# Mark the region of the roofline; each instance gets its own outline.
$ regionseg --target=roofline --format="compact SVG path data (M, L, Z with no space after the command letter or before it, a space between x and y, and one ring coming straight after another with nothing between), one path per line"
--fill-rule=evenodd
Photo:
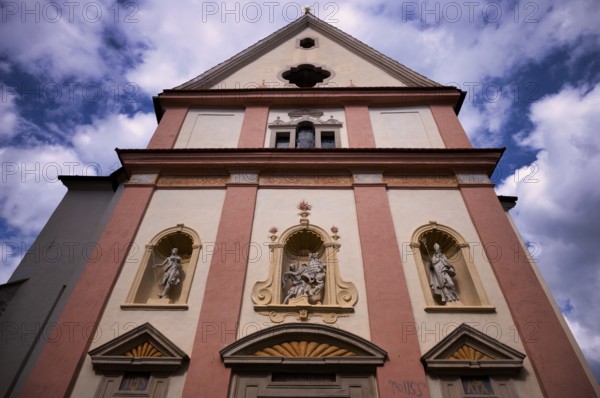
M223 80L242 67L246 66L278 45L308 27L313 29L330 38L334 38L338 44L381 69L385 72L408 86L424 87L440 85L438 83L418 73L335 27L323 21L311 14L308 13L233 56L192 79L172 89L174 90L187 89L193 87L209 88Z
M160 103L160 100L159 95L155 96L152 97L153 106L154 110L158 125L159 124L164 114L164 111Z
M305 107L311 103L318 102L320 107L342 107L349 104L360 104L368 106L412 106L436 104L443 104L452 106L456 114L464 100L465 93L457 88L450 86L441 86L437 87L360 87L294 88L279 88L273 89L265 88L243 89L167 90L154 98L155 112L160 123L164 109L171 107L195 107L204 108L213 106L235 108L245 107L250 104L255 105L265 105L271 107Z
M458 101L454 107L455 114L458 116L463 104L467 94L467 92L465 91L460 90L460 97Z
M318 101L320 105L337 106L359 102L367 105L384 106L435 104L445 103L451 105L457 116L468 93L453 86L437 86L433 87L334 87L308 88L261 88L227 89L183 90L165 90L157 96L153 96L153 103L157 122L160 123L166 107L171 106L215 106L244 107L250 103L254 105L261 104L281 106L306 106L306 100Z
M121 166L119 169L107 176L91 176L69 175L60 175L57 177L67 189L71 190L75 189L94 190L110 189L115 192L119 185L125 181L126 177L125 169Z
M444 91L451 90L466 95L466 93L454 86L443 86L425 86L421 87L407 86L369 86L359 87L355 86L349 87L327 86L307 88L292 87L262 88L257 87L253 88L223 89L216 88L210 89L166 89L158 95L158 98L167 95L174 95L215 93L255 92L253 91L266 92L270 91L277 92L295 92L310 91L314 92L321 91L335 91L337 90L344 91L412 91L416 92L423 91Z
M511 196L497 195L498 198L505 211L509 211L510 210L516 206L518 200L518 196Z

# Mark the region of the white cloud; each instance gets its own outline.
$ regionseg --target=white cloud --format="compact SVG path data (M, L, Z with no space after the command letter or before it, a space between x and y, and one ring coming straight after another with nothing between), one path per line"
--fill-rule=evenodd
M9 280L9 279L20 262L24 254L22 250L16 246L12 246L16 242L20 242L17 240L12 240L9 242L0 242L0 283L4 283Z
M518 82L509 80L516 68L532 62L540 62L553 51L569 46L580 50L583 37L600 44L600 10L595 0L583 0L567 2L552 0L512 3L490 3L502 5L502 14L497 23L485 23L485 16L493 20L496 7L487 2L465 3L429 1L409 2L364 1L353 0L340 5L339 22L336 26L418 72L442 84L454 85L469 92L461 118L466 122L468 135L478 144L488 147L494 144L499 137L487 135L487 131L503 126L509 113L504 110L514 99L511 94ZM502 101L495 105L485 98L491 80L504 81ZM477 110L469 106L472 96L487 103L486 109ZM459 5L460 17L456 18L451 5ZM541 86L542 81L525 83ZM499 114L492 108L503 106ZM516 10L509 9L516 4ZM493 88L487 95L493 95ZM471 112L476 114L464 115Z
M57 175L87 175L108 174L120 166L114 148L141 148L145 147L156 126L155 115L147 113L138 113L131 116L121 114L109 116L105 119L94 120L93 124L78 126L72 140L72 147L56 145L44 145L27 148L9 147L0 148L0 159L2 159L2 184L3 188L0 192L0 216L9 227L16 231L16 236L0 242L0 282L7 280L18 264L27 246L41 230L66 192L64 185L57 179Z
M75 151L82 160L87 163L96 163L100 165L102 173L106 175L115 170L115 163L119 161L114 148L145 148L157 125L155 114L139 112L130 116L124 114L110 115L104 119L95 119L92 124L77 126L72 139Z
M568 316L565 316L566 321L578 343L588 359L597 363L600 362L600 335L598 335L597 330L591 330L588 328L584 327L576 321L570 320Z
M282 19L282 3L278 3L279 7L273 9L273 19L269 14L269 7L260 7L260 18L256 18L252 10L245 9L245 3L236 1L192 3L185 7L173 7L169 2L146 2L138 15L139 22L123 32L131 38L138 38L152 43L152 48L144 53L142 62L127 73L128 80L134 82L147 93L154 94L186 82L219 63L222 62L286 24ZM210 8L213 4L216 9Z
M503 135L503 128L508 120L511 108L514 104L514 100L506 90L497 85L493 85L493 89L486 89L488 93L483 99L482 106L478 107L474 101L466 100L461 111L459 118L473 145L480 147L496 147L502 145Z
M17 105L16 104L16 97L14 94L6 92L2 92L2 98L0 98L0 137L7 138L14 136L17 132L17 128L20 117ZM6 85L2 88L6 89Z
M46 223L52 213L60 202L66 191L64 186L56 177L61 174L68 174L72 170L82 170L82 162L74 150L57 145L44 145L27 148L9 147L0 148L2 190L0 190L0 216L5 224L10 228L11 232L10 236L2 236L0 243L0 283L5 283L18 265L29 246ZM87 174L93 174L95 169L88 169Z
M39 232L58 203L66 190L60 181L56 178L58 174L66 174L70 164L82 164L74 151L60 146L53 146L49 145L29 148L22 148L8 147L0 148L0 157L2 161L2 182L3 188L0 192L0 215L10 227L17 229L25 236L30 236Z
M100 51L102 44L101 34L106 23L110 21L108 10L109 4L104 2L70 3L73 7L70 14L67 3L55 2L47 3L29 0L21 2L8 2L3 5L2 24L6 32L10 31L9 39L0 40L0 51L10 58L13 63L32 75L43 76L46 82L63 78L67 76L100 77L108 70L102 59ZM100 17L95 14L96 9L102 9Z
M0 72L6 73L10 73L11 69L12 69L10 63L2 61L0 61Z
M506 179L497 189L498 194L519 196L517 207L511 213L525 240L531 242L541 271L558 301L570 303L567 315L572 329L587 356L600 362L600 318L595 316L600 298L600 255L597 240L600 235L600 175L600 137L597 133L597 127L600 123L600 83L591 89L584 87L565 87L560 92L542 99L531 106L530 120L534 123L534 130L519 143L539 150L536 161Z

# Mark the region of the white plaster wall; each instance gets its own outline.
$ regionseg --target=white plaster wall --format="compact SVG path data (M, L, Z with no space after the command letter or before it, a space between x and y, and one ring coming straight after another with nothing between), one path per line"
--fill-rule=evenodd
M322 120L326 121L332 116L343 124L339 131L340 135L341 148L347 148L349 147L347 131L346 128L345 113L343 109L313 108L310 109L318 110L323 112ZM295 108L293 109L270 109L268 117L268 124L274 122L279 116L282 121L286 122L290 120L288 113L299 108ZM282 132L287 131L292 132L297 126L282 126L275 129L271 129L267 127L265 137L264 148L269 148L271 140L271 135L277 132ZM333 131L333 129L327 129L324 131Z
M133 245L100 321L98 330L89 350L91 350L146 322L150 323L187 354L191 356L196 330L205 289L205 285L211 259L211 250L207 250L215 240L226 190L157 190L152 198ZM197 232L203 244L191 287L188 302L189 310L122 310L119 306L125 302L143 256L145 247L155 235L164 230L182 223ZM86 356L71 397L91 397L103 377L94 373L90 357ZM186 374L171 376L168 396L181 396Z
M244 110L238 109L191 109L187 114L175 144L175 148L237 148L244 115Z
M331 325L356 334L366 339L370 339L366 294L364 282L364 275L355 207L354 194L352 190L335 190L259 189L252 233L252 240L254 249L249 256L238 335L239 338L274 325L267 316L261 315L254 311L251 295L254 284L267 279L269 266L268 230L273 226L277 226L279 235L288 228L299 224L297 205L301 200L307 200L313 207L309 219L311 224L319 226L329 232L331 225L338 225L341 247L338 256L341 279L354 283L358 291L358 300L355 307L355 312L346 317L340 317L336 323ZM309 322L324 324L320 317L312 317ZM286 318L284 322L298 322L294 316Z
M418 339L422 355L429 350L462 323L466 323L524 354L525 350L493 272L483 253L480 241L462 198L459 190L390 190L388 193L394 226L402 256L403 265L415 320L418 331ZM415 230L430 221L434 221L454 229L469 243L473 256L474 264L492 306L496 306L496 313L428 313L424 311L426 304L417 269L417 265L409 244ZM518 396L527 397L542 396L530 362L526 357L523 371L518 379L514 379L514 387ZM432 397L441 397L441 389L437 379L429 378L429 385ZM506 248L502 255L513 256L513 252ZM410 332L408 327L399 333Z
M306 63L322 67L333 74L321 84L331 87L348 87L351 80L353 85L361 87L388 86L405 86L405 84L358 56L336 43L311 29L307 28L293 38L288 40L226 78L213 87L222 89L255 88L263 83L270 88L280 88L291 83L281 77L281 73L293 66ZM318 46L311 49L304 49L296 46L296 40L307 37L318 38Z
M377 148L443 148L444 144L434 119L429 108L425 106L417 107L387 108L370 108L369 111L374 135Z

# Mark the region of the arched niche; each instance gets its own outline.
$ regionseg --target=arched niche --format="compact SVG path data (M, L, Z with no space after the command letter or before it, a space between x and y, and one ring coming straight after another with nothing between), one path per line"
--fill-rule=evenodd
M126 301L121 307L125 309L138 308L173 309L187 309L187 302L201 247L200 238L196 232L182 224L164 230L159 233L146 245L144 254ZM166 270L166 265L158 268L156 264L163 264L170 255L173 248L178 248L178 255L181 259L181 267L179 273L179 284L170 287L167 297L161 297L164 288L161 284Z
M453 311L494 312L495 308L491 306L487 297L473 261L473 255L470 251L470 246L458 232L446 226L431 221L431 222L418 228L413 234L411 242L422 288L425 297L426 305L425 310L430 312L445 311ZM434 244L439 244L442 253L448 260L449 264L454 268L455 274L452 278L459 301L449 302L443 302L441 295L434 293L432 287L433 283L430 268L430 259L434 254Z
M353 283L345 281L341 278L337 254L341 247L337 235L330 236L323 228L310 224L304 215L299 225L288 228L279 237L271 235L269 273L267 279L256 283L251 292L255 310L264 315L268 315L272 322L282 322L287 316L294 316L301 321L307 320L312 316L321 316L326 323L334 323L338 317L353 311L358 298L357 289ZM301 276L307 283L308 287L305 294L299 294L289 299L289 293L293 286L293 272L300 273L300 267L322 267L323 272L307 272ZM314 260L310 260L311 252Z

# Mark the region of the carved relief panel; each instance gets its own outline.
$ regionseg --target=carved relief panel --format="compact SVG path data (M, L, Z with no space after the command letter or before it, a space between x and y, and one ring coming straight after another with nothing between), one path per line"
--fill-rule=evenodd
M320 227L310 224L308 217L311 206L305 202L301 202L298 206L301 218L298 225L289 228L277 237L278 228L271 228L271 233L269 274L266 280L256 283L251 294L255 310L264 315L268 315L273 322L281 322L288 316L295 316L297 320L305 321L314 316L318 316L328 323L334 323L338 317L353 311L358 298L357 289L353 283L345 281L341 278L337 256L341 246L337 232L337 227L331 227L331 235Z

